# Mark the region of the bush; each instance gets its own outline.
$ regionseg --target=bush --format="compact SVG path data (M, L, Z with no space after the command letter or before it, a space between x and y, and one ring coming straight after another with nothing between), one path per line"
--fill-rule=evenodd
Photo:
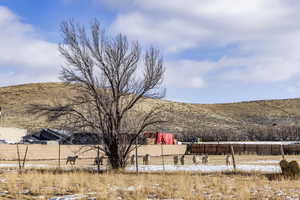
M297 161L291 161L290 163L289 161L289 165L290 173L294 176L295 176L300 173L300 170L299 165Z
M300 170L299 165L297 161L293 161L289 162L285 160L281 160L279 164L281 168L282 172L283 175L288 177L292 177L294 178L298 175L300 174Z

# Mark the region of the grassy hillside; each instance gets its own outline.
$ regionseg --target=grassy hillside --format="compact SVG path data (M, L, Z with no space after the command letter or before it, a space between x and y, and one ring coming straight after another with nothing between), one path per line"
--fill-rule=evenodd
M172 120L165 128L171 131L180 132L193 129L197 130L205 128L209 129L213 128L228 129L239 132L248 127L259 127L264 126L268 127L275 123L281 125L300 125L300 99L289 99L283 100L258 101L222 104L191 104L174 102L162 100L147 100L143 105L144 110L156 104L163 104L173 109L173 113L166 116ZM50 124L46 122L45 118L36 118L25 112L29 104L50 104L58 101L62 101L64 97L75 94L69 88L60 83L39 83L37 84L30 84L6 87L0 88L0 105L5 116L1 122L0 126L24 128L32 130L46 127L53 128L58 126L59 122Z

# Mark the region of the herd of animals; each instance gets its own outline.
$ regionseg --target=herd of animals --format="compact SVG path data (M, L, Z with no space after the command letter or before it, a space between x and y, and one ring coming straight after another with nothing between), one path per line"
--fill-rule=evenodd
M192 160L193 164L200 164L200 162L203 164L208 164L209 159L208 154L206 154L202 156L202 157L198 155L193 155ZM173 158L174 165L178 165L180 161L181 166L182 165L185 165L185 155L180 156L178 155L174 155ZM76 161L78 158L77 154L76 156L68 156L66 162L66 166L69 162L70 164L71 165L75 165ZM104 156L99 156L101 157L96 157L94 160L94 165L103 165L103 162L105 158ZM143 165L149 165L151 156L148 154L147 154L143 156ZM130 158L130 163L131 165L135 165L136 161L136 156L134 155L133 154ZM226 155L225 161L227 166L230 165L230 155Z

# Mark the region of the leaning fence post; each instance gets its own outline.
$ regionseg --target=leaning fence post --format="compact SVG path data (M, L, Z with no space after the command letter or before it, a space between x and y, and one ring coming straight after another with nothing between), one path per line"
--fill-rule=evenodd
M24 169L25 165L25 163L27 155L28 149L28 144L26 147L25 154L23 160L22 168Z
M282 159L285 160L285 156L284 151L282 143L280 146L281 156L282 154Z
M230 145L231 153L232 157L233 165L234 170L236 170L236 165L235 161L234 150L233 145Z

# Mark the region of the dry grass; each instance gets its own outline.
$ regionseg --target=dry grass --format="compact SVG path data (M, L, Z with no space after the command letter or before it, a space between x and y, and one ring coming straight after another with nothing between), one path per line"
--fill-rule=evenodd
M0 191L4 191L0 199L48 199L54 196L60 196L74 194L85 194L90 197L97 197L97 199L287 199L290 197L300 197L300 187L299 189L300 180L291 180L283 179L269 180L266 176L257 174L255 175L245 175L241 174L235 175L228 175L218 174L206 175L185 173L167 174L143 174L138 176L131 174L118 173L100 174L92 174L85 172L77 172L58 174L47 172L30 171L21 175L15 172L5 172L0 175ZM88 199L87 197L82 199Z
M162 104L173 109L173 115L169 116L173 123L168 128L174 132L193 127L198 129L207 128L230 128L243 130L243 128L256 126L262 123L264 119L268 127L274 118L279 125L281 119L283 123L289 123L293 125L300 123L297 117L300 115L300 99L291 99L287 100L259 101L225 104L191 104L174 102L159 100L146 100L140 108L147 109L152 106L158 104ZM0 126L9 126L29 129L33 129L57 127L60 123L47 123L44 118L34 118L25 112L26 108L29 104L47 104L60 101L65 101L64 97L74 95L74 91L60 83L39 83L37 84L30 84L0 88L0 105L7 115L5 121L0 124ZM291 117L295 117L293 121L287 122L287 112L291 113Z

